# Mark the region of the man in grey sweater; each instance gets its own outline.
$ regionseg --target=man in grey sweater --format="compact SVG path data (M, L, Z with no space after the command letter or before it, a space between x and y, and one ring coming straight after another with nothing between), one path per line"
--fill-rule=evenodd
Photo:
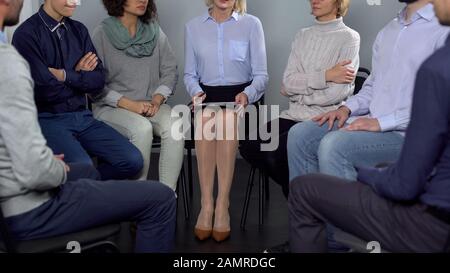
M83 230L92 227L122 221L136 221L138 225L136 252L166 252L171 250L175 231L175 196L172 190L160 183L143 183L128 181L110 181L102 182L94 180L100 176L91 166L79 164L69 166L65 164L63 155L55 156L47 145L38 123L36 106L33 97L33 82L27 62L21 57L13 47L5 43L3 27L17 24L23 0L0 0L0 92L2 96L0 103L0 205L7 222L15 238L19 240L27 240L50 237Z

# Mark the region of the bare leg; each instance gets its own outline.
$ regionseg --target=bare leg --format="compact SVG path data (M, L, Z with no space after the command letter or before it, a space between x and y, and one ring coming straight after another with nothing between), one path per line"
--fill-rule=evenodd
M215 137L210 130L214 128L214 114L206 109L203 113L196 116L196 148L201 194L201 210L197 219L196 228L204 231L208 231L212 230L212 221L214 210L214 201L213 194L216 163L216 142ZM203 237L210 237L206 235Z
M216 158L218 173L218 194L216 202L214 226L214 231L225 232L229 233L230 229L229 202L230 189L233 181L236 156L238 146L237 127L237 117L234 111L228 111L223 111L222 118L218 117L217 122L218 127L222 124L225 137L221 138L220 128L217 129L218 139L216 145Z

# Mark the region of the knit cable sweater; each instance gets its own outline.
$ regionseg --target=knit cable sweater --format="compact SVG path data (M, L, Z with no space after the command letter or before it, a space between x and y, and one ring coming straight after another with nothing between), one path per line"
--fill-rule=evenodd
M345 25L342 18L339 18L334 20L326 22L322 22L316 21L316 24L311 27L300 30L293 43L291 52L286 70L283 77L283 92L289 99L289 109L281 113L282 118L298 121L304 121L309 120L318 115L338 108L342 102L348 97L353 94L354 88L354 83L350 84L338 84L331 82L327 82L325 75L327 70L333 67L338 63L344 60L352 60L351 66L356 70L359 68L359 59L360 37L358 33Z

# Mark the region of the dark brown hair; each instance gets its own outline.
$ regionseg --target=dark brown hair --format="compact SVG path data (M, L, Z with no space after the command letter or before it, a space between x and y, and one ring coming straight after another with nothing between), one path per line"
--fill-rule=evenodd
M124 12L124 8L127 1L128 0L102 0L103 3L108 13L108 15L112 16L117 17L123 16ZM157 9L154 0L149 0L148 3L147 10L145 14L139 17L141 21L145 23L149 23L151 20L156 19L157 15Z

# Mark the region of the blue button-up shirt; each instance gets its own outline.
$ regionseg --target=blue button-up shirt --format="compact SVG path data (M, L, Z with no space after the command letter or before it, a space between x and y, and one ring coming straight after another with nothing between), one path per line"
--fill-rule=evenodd
M185 26L185 69L184 80L188 93L193 96L203 91L198 83L210 86L222 86L237 85L252 81L252 84L243 90L248 97L250 103L256 102L262 97L268 83L267 62L264 33L262 25L259 19L249 14L240 15L235 11L227 21L219 24L207 13L192 20Z
M88 32L87 28L79 22L66 18L59 22L48 15L41 6L39 11L22 24L15 32L12 43L23 57L27 60L30 65L32 76L35 83L35 99L39 113L60 113L86 110L86 94L96 95L102 91L104 86L104 73L101 61L94 71L88 72L82 71L76 72L75 67L83 56L90 52L96 53ZM48 69L52 68L65 70L66 78L64 82L58 81Z
M377 193L386 198L401 201L412 201L419 200L425 204L450 211L450 76L448 69L450 62L450 36L445 46L439 50L424 63L418 73L414 94L411 119L406 135L404 146L399 161L394 165L383 170L371 169L359 169L358 180L372 186Z
M0 43L2 43L6 44L7 42L7 38L5 33L0 30Z
M389 23L378 35L373 48L372 74L367 80L359 94L349 99L345 104L352 112L352 116L368 115L379 120L382 131L405 131L409 123L413 91L416 75L420 66L428 57L445 43L449 28L440 25L435 15L432 4L428 4L413 15L409 23L405 21L406 9L402 10L396 19Z

